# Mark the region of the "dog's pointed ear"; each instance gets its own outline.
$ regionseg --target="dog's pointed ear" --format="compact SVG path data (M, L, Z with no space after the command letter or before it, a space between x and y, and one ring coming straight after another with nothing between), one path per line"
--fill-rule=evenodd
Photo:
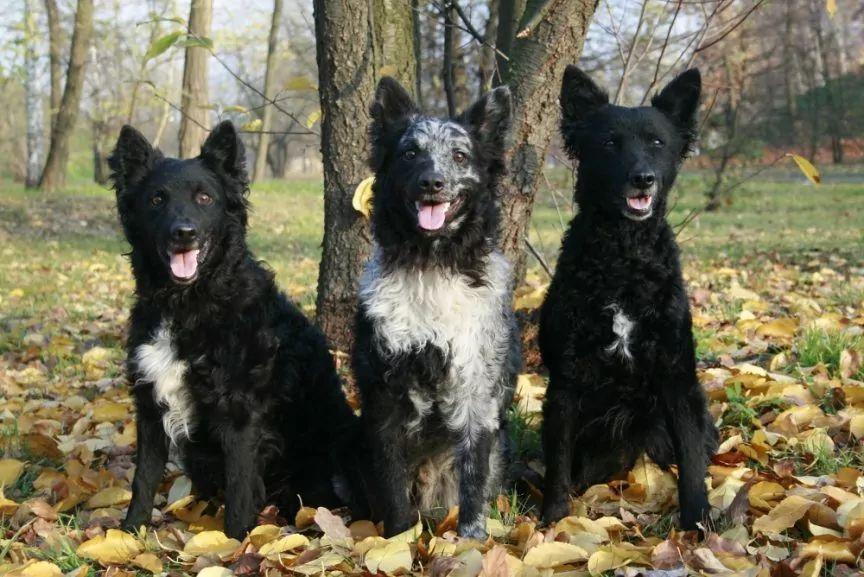
M595 83L591 78L575 65L568 65L564 74L560 95L560 103L562 111L563 122L568 124L577 123L593 112L609 103L608 94Z
M477 140L484 144L496 156L501 154L505 148L510 131L512 114L512 100L509 88L505 86L499 86L481 97L460 115L457 120L464 126L469 129Z
M681 126L690 127L694 125L696 112L698 108L701 91L701 76L698 69L694 68L682 73L671 81L657 94L652 99L652 106L661 111Z
M372 121L369 130L371 149L369 162L372 169L377 172L384 164L387 154L387 150L391 149L392 140L398 137L407 127L412 117L416 116L419 112L409 93L393 78L385 76L380 79L376 89L374 99L370 107L370 114Z
M156 160L162 158L161 152L153 148L144 135L130 125L123 125L114 150L108 160L109 167L111 171L110 178L118 195L124 193L140 182L152 168Z
M245 148L232 122L228 121L223 121L212 130L202 146L199 158L207 165L218 171L222 171L242 183L248 182L245 157Z

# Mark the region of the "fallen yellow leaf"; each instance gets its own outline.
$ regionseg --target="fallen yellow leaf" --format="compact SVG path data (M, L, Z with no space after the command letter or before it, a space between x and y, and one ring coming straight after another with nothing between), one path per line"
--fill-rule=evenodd
M582 548L569 543L553 542L542 543L529 550L523 559L524 564L540 569L548 569L575 562L584 561L589 557L586 551Z
M109 487L100 491L88 499L86 506L92 509L105 507L120 506L128 504L131 500L132 494L130 490L120 487Z
M100 535L81 544L75 551L78 556L94 560L103 565L116 564L125 564L141 552L141 547L137 541L132 535L117 529L109 529L106 535Z
M229 538L221 531L202 531L190 539L183 548L183 554L191 556L198 556L204 554L214 554L219 556L220 558L230 556L240 547L241 543L235 539Z
M352 200L352 207L357 211L364 215L367 219L371 216L373 195L372 186L374 182L374 176L367 178L360 182L354 192Z
M24 462L14 459L0 459L0 486L10 486L15 483L23 471L24 467Z

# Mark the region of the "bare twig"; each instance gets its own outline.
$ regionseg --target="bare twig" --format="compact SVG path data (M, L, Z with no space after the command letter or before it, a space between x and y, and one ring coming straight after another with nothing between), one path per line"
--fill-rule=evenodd
M294 114L280 106L278 102L268 97L256 87L244 79L231 68L212 48L208 48L211 55L229 74L244 86L251 90L266 102L284 114L299 126L306 128L305 124L298 119ZM313 134L320 136L319 132L307 128L303 134ZM189 36L200 41L203 40L190 32Z
M543 256L532 244L527 237L523 240L530 254L532 254L549 277L551 279L553 275L550 267Z
M712 39L708 42L696 48L694 53L699 53L715 45L724 39L746 21L750 15L764 4L765 0L759 0L742 15L741 15L736 22L724 31L720 33L717 37Z

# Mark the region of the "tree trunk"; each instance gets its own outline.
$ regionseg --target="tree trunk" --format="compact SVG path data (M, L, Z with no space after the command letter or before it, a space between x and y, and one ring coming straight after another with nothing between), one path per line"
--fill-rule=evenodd
M59 13L56 0L44 0L45 8L47 16L49 47L50 93L50 111L51 129L53 130L57 113L60 107L62 95L62 52L63 36Z
M65 186L66 175L69 152L69 141L77 119L84 81L86 60L93 29L93 0L78 0L73 31L68 69L64 91L54 125L51 132L51 142L44 170L40 182L40 189L47 191L53 191Z
M422 76L422 50L420 49L422 42L422 33L420 17L420 0L411 0L412 16L412 29L415 67L414 74L415 83L414 90L415 101L420 108L423 109Z
M41 95L38 85L38 60L35 48L36 40L35 19L32 9L31 0L25 0L24 7L24 55L26 126L27 126L26 139L27 151L25 184L27 188L37 187L44 151L43 126L43 111Z
M274 0L274 4L268 42L268 47L264 88L264 93L267 99L273 100L276 68L276 56L279 26L281 22L283 0ZM263 108L261 132L257 149L253 177L253 181L258 182L265 178L267 163L267 154L269 149L272 120L272 106L267 105Z
M486 44L480 48L480 54L478 66L478 93L482 94L490 90L493 85L493 79L496 75L496 59L497 55L492 46L495 46L498 27L498 22L499 2L496 0L491 0L488 4L489 14L487 19L483 37Z
M350 349L358 279L370 250L370 234L368 222L352 208L352 197L356 186L370 174L366 164L367 146L368 110L380 69L397 78L407 87L414 86L415 67L411 3L398 0L314 0L314 13L320 100L322 113L321 136L324 176L325 223L322 255L319 271L317 303L317 321L334 347L344 350Z
M446 6L443 11L444 33L444 38L442 76L442 81L445 93L448 113L449 117L455 117L457 112L456 94L454 72L455 63L454 65L456 47L458 40L458 35L455 26L456 12L452 6Z
M198 154L205 135L209 127L208 116L208 72L209 52L205 47L191 46L186 47L182 90L181 105L182 116L179 133L179 158L191 158ZM192 0L190 8L189 25L190 36L201 38L209 38L212 18L212 0Z
M518 27L520 37L515 39L508 54L510 59L503 79L511 88L514 104L513 136L507 158L509 177L503 181L500 190L503 200L501 247L514 265L517 282L523 281L526 265L526 253L523 247L527 228L530 222L535 197L551 138L557 129L560 82L566 65L577 61L592 17L597 5L597 0L529 0ZM505 26L505 5L513 1L502 0L499 25L499 39Z

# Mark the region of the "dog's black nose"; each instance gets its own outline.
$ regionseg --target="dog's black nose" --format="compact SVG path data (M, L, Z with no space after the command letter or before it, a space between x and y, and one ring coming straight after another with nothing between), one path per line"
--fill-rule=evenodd
M433 193L441 192L444 188L444 176L437 172L426 172L419 178L419 186L422 192L429 193Z
M637 171L631 175L630 181L632 186L638 189L643 190L649 189L655 184L656 178L653 171Z
M179 223L174 225L171 232L172 240L181 243L190 243L197 239L197 230L191 223Z

